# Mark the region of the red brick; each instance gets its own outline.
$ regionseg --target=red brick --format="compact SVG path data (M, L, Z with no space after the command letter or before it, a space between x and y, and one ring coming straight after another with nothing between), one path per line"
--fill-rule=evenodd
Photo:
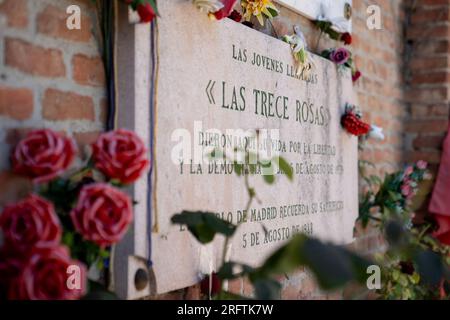
M447 57L421 57L417 58L413 58L410 63L409 66L411 70L418 70L422 71L426 70L429 71L435 69L439 69L446 68L450 65L450 61L448 61Z
M44 77L62 77L66 75L65 66L63 60L63 56L61 51L56 49L47 49L19 39L7 38L5 40L5 61L6 65L18 69L23 72Z
M436 164L440 163L441 156L441 152L437 151L407 151L405 154L405 160L409 163L418 162L416 161L422 160L426 161L431 164Z
M19 128L15 128L7 130L6 135L5 142L13 147L31 131L34 129L30 128L26 128L23 127Z
M448 120L410 120L412 121L408 121L405 125L405 131L407 132L420 133L433 133L446 132L448 127Z
M425 136L419 135L418 137L414 139L413 143L413 147L419 149L424 148L439 149L442 147L444 139L445 139L445 135L431 136Z
M37 19L37 31L40 33L51 37L60 38L67 40L79 42L87 42L91 39L92 35L91 29L92 25L91 19L85 15L81 16L81 30L69 30L66 24L68 15L64 9L49 4L43 11L38 14Z
M241 278L237 278L228 281L228 291L235 294L240 295L242 295L242 284L243 286L242 280Z
M100 132L76 132L78 133L74 133L74 136L76 143L77 141L78 149L82 158L85 159L87 155L86 151L86 147L92 145L97 139L100 134Z
M253 296L254 292L254 289L252 283L246 278L244 278L243 281L243 295L247 297L249 297Z
M109 105L108 107L108 100L107 98L103 98L100 102L100 106L99 121L104 124L106 124L107 120L108 112Z
M421 39L427 37L432 37L434 40L438 38L448 38L450 34L450 27L446 25L424 26L423 24L419 24L413 26L408 29L407 34L408 39Z
M187 288L186 291L185 295L183 299L186 300L200 300L201 298L201 292L200 285L197 284L197 285L192 286Z
M93 121L95 120L94 105L92 98L87 96L83 96L72 92L65 92L50 88L46 90L42 101L43 107L43 117L48 120L88 120Z
M447 72L443 71L441 72L432 72L416 74L413 74L411 83L414 85L415 84L436 84L450 82L450 72Z
M16 88L0 85L0 115L8 117L17 120L25 120L31 117L33 112L33 93L30 89L22 88Z
M411 106L411 113L412 117L416 119L437 118L448 119L450 115L450 105L448 104L435 104L429 105L415 104Z
M8 26L14 28L20 28L22 29L28 27L28 17L29 13L27 4L27 0L5 0L2 2L0 2L0 14L4 14L7 18Z
M105 87L105 72L103 62L100 57L95 57L91 58L82 54L78 54L73 57L72 61L73 75L73 79L78 83L82 85L98 86Z
M0 207L4 207L6 205L14 203L25 197L27 195L33 190L33 185L30 179L25 178L21 176L16 175L9 171L0 172Z
M427 22L446 21L450 18L450 12L448 7L431 8L423 7L425 6L420 6L412 16L410 21L414 24L422 24Z
M443 87L435 88L414 88L408 91L405 97L407 101L414 103L421 102L431 103L440 102L446 101L448 96L448 92L447 88L446 88L443 83Z

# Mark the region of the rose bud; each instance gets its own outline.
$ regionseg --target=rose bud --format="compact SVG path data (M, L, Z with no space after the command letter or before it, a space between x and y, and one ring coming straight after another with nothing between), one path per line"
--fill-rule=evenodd
M31 132L22 140L18 144L15 148L12 154L12 166L15 173L24 175L32 178L35 183L47 182L55 178L70 166L74 159L76 150L75 145L71 139L64 137L49 129L37 130Z
M355 71L352 75L352 81L355 82L362 76L362 73L359 70Z
M156 16L156 15L152 6L148 2L144 4L139 4L137 7L137 11L140 18L140 21L143 23L148 23L152 21Z
M207 275L203 279L200 284L201 293L208 296L210 295L213 296L217 295L220 291L222 285L222 281L221 280L216 273L212 273L211 276Z
M350 33L347 32L341 35L341 41L344 42L345 45L351 45L352 41L352 37Z

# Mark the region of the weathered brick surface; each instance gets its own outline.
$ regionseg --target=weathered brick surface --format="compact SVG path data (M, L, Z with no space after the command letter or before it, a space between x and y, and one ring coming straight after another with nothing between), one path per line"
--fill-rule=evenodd
M38 128L51 128L75 138L79 146L81 158L85 156L85 145L90 144L97 134L103 130L104 124L101 115L106 113L105 99L106 94L102 60L98 59L101 53L100 46L93 33L96 27L94 7L90 0L39 0L0 0L0 173L0 183L1 189L0 206L17 199L19 195L23 196L25 190L23 180L9 174L10 162L10 152L21 138L29 131ZM82 10L81 30L67 30L66 25L66 8L72 4L79 5Z
M26 193L29 188L27 182L8 173L10 149L31 129L43 127L52 128L75 138L80 149L80 155L85 157L84 146L93 142L104 126L107 113L104 70L100 58L100 45L93 33L97 27L94 9L91 0L0 0L0 66L0 207ZM440 162L442 140L445 135L450 112L450 0L418 0L410 16L406 8L414 1L404 0L353 0L353 43L351 47L355 61L363 76L355 85L355 96L366 120L385 128L386 140L382 142L370 141L359 158L375 163L379 174L399 168L407 162L426 160L432 164L432 169L435 173ZM272 22L278 36L293 33L293 25L300 25L311 51L318 52L324 49L343 45L324 36L318 42L319 32L310 21L287 9L281 8L280 16ZM279 278L283 286L281 299L340 299L342 292L325 293L319 290L312 276L304 269L286 277ZM381 251L386 246L383 239L374 229L364 230L357 226L356 240L349 248L362 253L371 254ZM66 25L66 6L79 3L83 12L80 30L67 30ZM382 30L369 30L366 25L368 5L380 5L382 15ZM198 285L191 288L149 298L154 299L200 299ZM228 283L229 290L238 294L253 295L248 279L236 279ZM268 24L264 32L274 34Z
M8 27L15 28L24 28L28 26L29 17L29 13L27 4L27 0L3 0L3 2L0 2L0 13L6 16L8 23Z
M82 15L81 24L81 30L69 30L66 25L66 20L68 16L65 11L65 7L60 7L53 5L49 5L37 15L37 29L39 33L52 37L65 39L66 40L82 42L88 42L92 37L92 20L85 14Z
M73 79L78 83L82 85L97 86L101 87L105 86L105 72L102 60L100 57L94 57L92 58L82 54L78 54L73 57L72 61L73 75Z
M55 121L62 120L88 120L93 121L95 120L94 105L92 98L88 96L84 96L71 92L66 92L50 88L45 91L44 97L42 102L44 119Z
M17 88L0 85L0 116L11 118L17 120L23 120L27 119L31 117L33 112L33 93L30 89L24 88Z
M63 53L57 49L48 49L19 39L5 38L5 64L10 67L15 68L23 72L33 75L48 77L62 77L66 75L66 70L63 59Z

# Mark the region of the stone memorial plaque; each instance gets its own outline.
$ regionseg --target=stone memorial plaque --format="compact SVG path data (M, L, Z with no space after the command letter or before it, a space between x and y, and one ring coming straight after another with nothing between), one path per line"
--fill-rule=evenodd
M212 244L203 247L188 232L170 223L171 216L184 210L214 212L235 224L241 223L226 253L229 259L256 266L278 247L298 232L304 232L318 238L336 243L350 243L353 238L353 228L358 209L357 188L357 139L344 132L339 124L346 102L352 103L352 82L349 70L339 70L333 63L314 55L315 68L309 73L296 75L294 61L289 45L231 20L212 21L186 0L159 1L161 18L157 21L156 45L155 119L153 173L150 199L153 229L152 240L152 258L157 292L161 293L185 287L198 282L200 274L217 269L221 260L223 238L217 237ZM279 154L289 162L294 172L293 182L282 174L277 174L274 184L268 186L261 175L250 176L249 181L258 196L252 203L249 212L243 213L248 200L244 179L234 174L232 163L209 163L197 154L206 154L211 147L243 142L237 133L239 129L245 132L257 132L253 141L269 154Z

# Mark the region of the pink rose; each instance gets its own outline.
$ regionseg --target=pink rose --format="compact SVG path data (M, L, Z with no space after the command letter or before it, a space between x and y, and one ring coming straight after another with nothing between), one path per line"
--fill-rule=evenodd
M75 156L76 149L72 140L62 136L51 130L47 129L36 130L29 133L26 138L19 142L12 154L12 164L14 172L20 174L33 178L35 183L48 182L60 174L70 166Z
M427 168L428 164L426 161L420 160L417 163L417 167L422 170L425 170Z
M27 257L24 262L19 275L12 280L9 287L8 298L12 300L75 300L80 298L85 294L86 288L86 267L78 261L72 260L66 247L59 246L51 248L34 248ZM74 269L79 271L72 272Z
M75 229L82 235L84 239L91 241L103 247L116 243L124 236L133 217L131 200L126 194L115 188L103 183L98 183L85 186L81 190L77 204L70 214Z
M350 53L347 49L343 48L339 48L334 50L330 53L330 60L334 62L339 65L344 64L348 61L350 57Z
M142 141L134 132L122 129L108 132L101 135L93 146L93 156L96 167L109 178L118 180L123 184L131 183L137 180L147 167L149 162L146 156L147 151Z
M4 242L9 247L19 251L27 251L34 247L42 248L54 246L60 242L62 231L59 221L54 209L53 204L36 195L30 195L25 199L15 204L6 207L0 217L0 228L3 232Z
M414 172L414 168L411 166L409 166L405 169L404 174L405 176L409 176Z
M406 197L407 198L409 198L410 197L412 193L412 189L410 185L408 184L403 184L401 187L401 191L402 195Z

